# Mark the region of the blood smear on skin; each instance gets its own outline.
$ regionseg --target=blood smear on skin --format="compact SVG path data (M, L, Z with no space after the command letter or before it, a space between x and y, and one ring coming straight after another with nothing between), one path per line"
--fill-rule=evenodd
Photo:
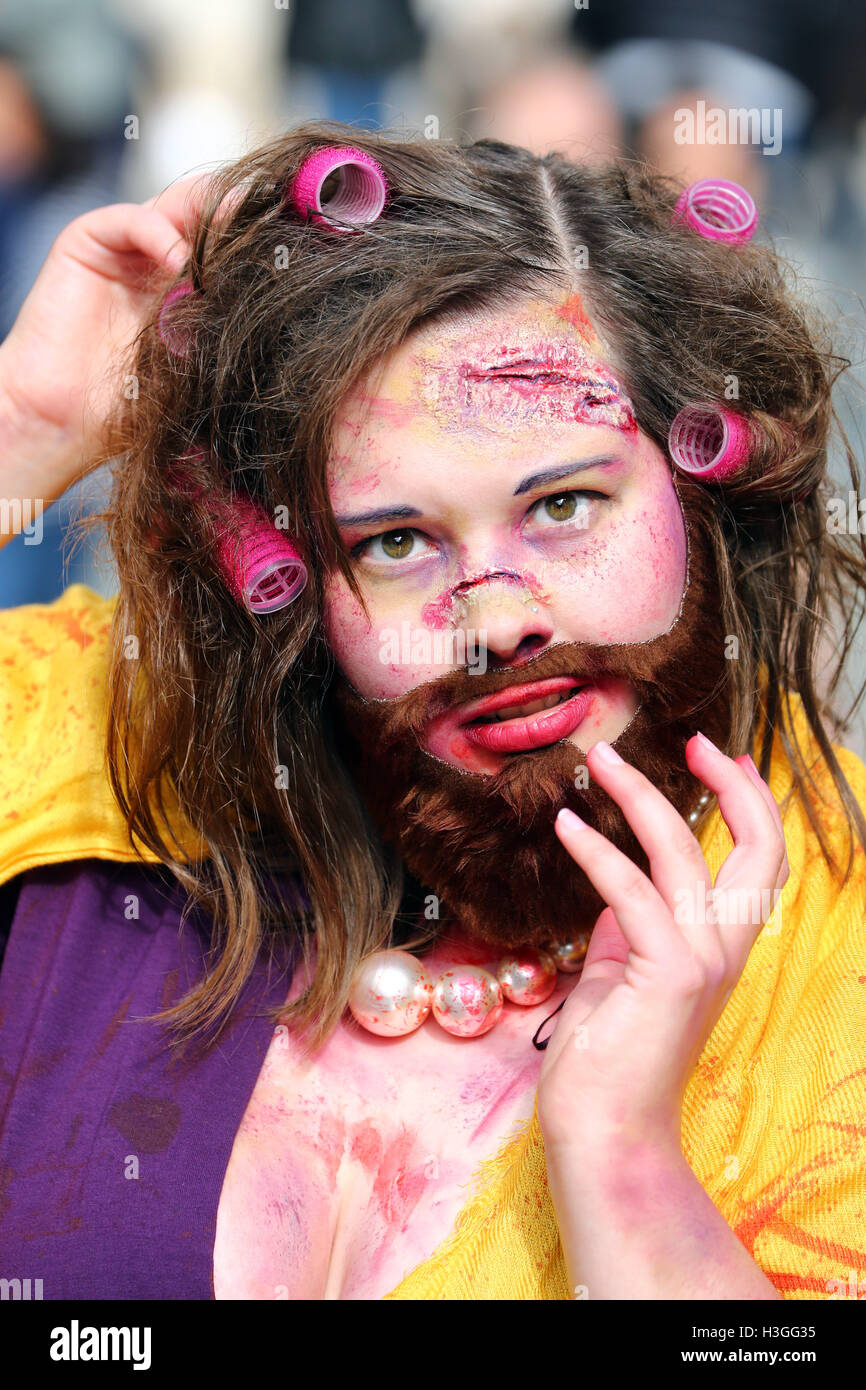
M540 360L529 360L501 367L483 369L471 368L463 373L471 401L476 402L477 392L472 387L490 387L505 384L524 401L530 404L532 414L539 414L563 422L573 421L590 424L599 424L630 431L637 428L632 406L610 374L590 364L583 371Z
M544 343L520 350L508 349L505 358L491 365L489 360L462 361L436 369L425 379L424 396L430 410L450 429L465 428L467 419L482 422L517 414L569 423L573 421L607 426L631 432L637 428L632 404L606 365L573 344L563 346Z
M587 341L593 340L596 336L594 328L585 311L580 293L574 293L564 304L555 310L556 315L570 323L577 333Z

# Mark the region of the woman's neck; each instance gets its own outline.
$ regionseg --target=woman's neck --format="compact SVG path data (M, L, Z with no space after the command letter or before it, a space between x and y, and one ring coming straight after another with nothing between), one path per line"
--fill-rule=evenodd
M421 957L429 968L444 969L454 965L474 965L490 970L506 952L506 947L499 948L493 943L482 939L454 920L444 926L433 944Z

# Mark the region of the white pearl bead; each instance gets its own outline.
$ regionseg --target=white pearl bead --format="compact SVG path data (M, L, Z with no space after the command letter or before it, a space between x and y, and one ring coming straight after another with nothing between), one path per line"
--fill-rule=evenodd
M556 965L550 956L531 949L523 949L509 954L498 962L496 974L505 996L509 1001L526 1007L531 1007L547 999L556 988Z
M468 965L450 967L440 975L433 988L432 1010L436 1021L449 1033L462 1037L476 1037L488 1032L499 1020L504 1010L503 994L499 981L489 972L480 967Z
M394 949L375 952L361 962L354 976L347 1006L358 1022L369 1031L382 1036L401 1036L414 1031L424 1023L431 1009L433 989L429 974L422 962L408 952Z
M547 946L546 950L552 957L558 971L568 974L575 974L583 968L583 962L587 952L591 931L585 930L577 933L571 938L554 942Z

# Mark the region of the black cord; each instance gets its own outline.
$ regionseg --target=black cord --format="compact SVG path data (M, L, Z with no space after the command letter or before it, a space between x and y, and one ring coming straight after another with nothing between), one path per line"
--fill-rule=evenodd
M542 1021L532 1038L532 1044L538 1050L545 1050L550 1039L546 1039L542 1042L537 1041L539 1034L544 1027L562 1008L566 1001L564 998L558 1007Z

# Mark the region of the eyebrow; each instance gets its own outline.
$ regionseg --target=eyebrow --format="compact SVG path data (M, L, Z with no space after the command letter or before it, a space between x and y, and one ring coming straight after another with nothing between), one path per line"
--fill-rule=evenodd
M390 521L398 521L421 517L423 513L417 508L404 504L396 506L380 508L362 512L336 514L335 518L339 526L347 527L357 525L373 524Z
M536 488L589 469L620 463L621 459L613 455L599 455L580 461L574 461L532 474L523 479L514 490L513 496L521 495Z
M512 495L518 496L536 488L589 469L622 463L615 455L598 455L582 461L573 461L529 475L518 484ZM339 527L361 526L420 518L425 514L419 509L403 503L398 505L351 513L339 513L334 516Z

